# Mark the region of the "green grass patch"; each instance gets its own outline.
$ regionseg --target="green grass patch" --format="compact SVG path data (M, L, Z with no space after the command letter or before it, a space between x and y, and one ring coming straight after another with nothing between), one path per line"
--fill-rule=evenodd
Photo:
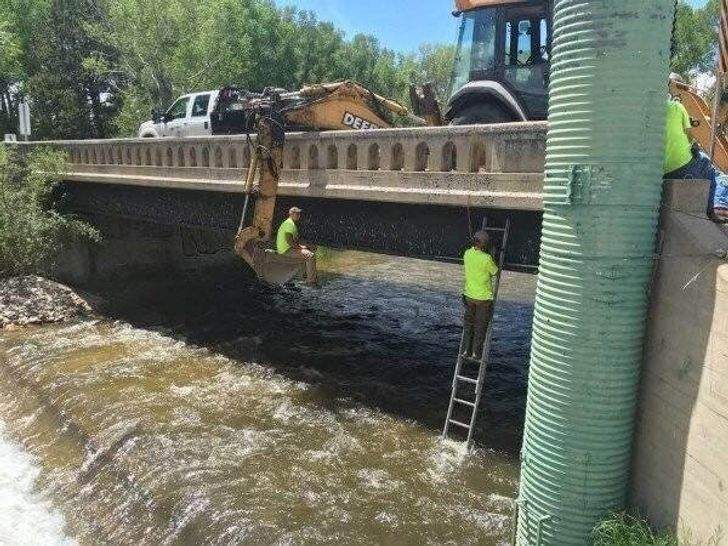
M331 262L335 257L338 252L326 246L318 246L315 251L316 259L318 264L325 264Z
M658 533L652 530L646 520L637 515L626 513L618 513L605 520L596 526L592 534L592 545L597 546L679 546L679 542L676 536L667 532Z

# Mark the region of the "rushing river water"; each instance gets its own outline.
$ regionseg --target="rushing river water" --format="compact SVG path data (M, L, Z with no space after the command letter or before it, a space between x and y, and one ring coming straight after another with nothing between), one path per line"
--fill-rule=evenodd
M312 290L297 286L270 288L250 284L241 274L223 273L206 279L140 280L104 289L108 319L0 333L0 468L0 510L6 495L15 501L14 526L33 528L48 539L25 543L224 544L502 544L507 541L518 473L517 455L523 418L534 277L521 274L505 274L495 322L493 358L472 455L438 437L447 405L461 319L459 266L346 252L332 258L325 268L322 289ZM12 463L21 483L9 488L5 468ZM0 515L0 543L7 540Z

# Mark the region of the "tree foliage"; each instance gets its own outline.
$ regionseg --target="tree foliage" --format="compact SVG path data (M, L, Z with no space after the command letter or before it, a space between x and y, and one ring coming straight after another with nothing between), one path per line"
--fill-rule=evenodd
M709 71L714 69L717 44L717 34L718 16L720 5L717 0L711 0L702 8L694 8L682 0L677 7L673 37L673 54L671 65L673 71L687 77L694 71Z
M305 84L352 79L383 95L407 102L409 83L435 79L439 95L445 96L453 48L429 45L412 55L404 55L385 48L373 36L355 35L349 40L330 23L320 22L311 12L277 8L271 0L9 0L0 0L0 46L4 52L0 64L0 123L5 132L15 132L17 125L17 101L25 95L31 96L34 138L84 138L134 134L140 122L148 118L152 107L167 107L179 94L231 85L258 91L266 87L299 88Z
M375 37L360 34L349 38L331 24L320 21L310 12L278 7L270 0L25 0L0 0L0 131L16 132L18 100L30 96L34 138L81 138L134 135L140 122L149 118L151 107L167 107L180 94L232 85L256 91L272 86L295 90L308 83L353 79L379 93L408 104L408 84L432 81L441 103L447 100L455 50L453 45L425 44L411 54L398 53L383 46ZM676 16L674 70L685 75L694 70L709 70L714 60L718 0L710 0L707 7L696 10L682 0Z
M65 157L62 153L40 149L28 154L17 148L0 145L0 277L47 272L52 264L62 243L79 238L94 240L98 239L98 233L85 223L73 217L61 215L54 206L54 189L64 171Z

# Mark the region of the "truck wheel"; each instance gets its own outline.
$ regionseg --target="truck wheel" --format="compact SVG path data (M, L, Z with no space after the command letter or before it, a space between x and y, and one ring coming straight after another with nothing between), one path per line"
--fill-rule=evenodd
M467 105L461 110L455 112L450 122L451 125L463 125L495 123L502 123L506 122L517 121L514 116L504 110L498 105L486 103Z

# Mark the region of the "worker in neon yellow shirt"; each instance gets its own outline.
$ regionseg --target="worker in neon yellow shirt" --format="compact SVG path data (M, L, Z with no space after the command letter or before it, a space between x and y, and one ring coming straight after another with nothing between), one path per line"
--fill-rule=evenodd
M307 284L316 286L317 282L317 273L315 256L315 252L300 243L298 227L302 211L299 207L292 207L289 211L289 216L279 227L276 240L276 249L278 254L288 256L299 260L305 264Z
M489 242L489 235L484 231L477 231L473 237L473 246L464 253L464 277L463 302L465 307L463 345L460 349L462 353L477 359L481 358L486 335L493 311L494 282L498 273L498 268L493 258L488 252Z
M689 115L683 104L676 100L668 99L667 104L667 115L665 139L664 179L685 179L710 180L709 200L707 208L707 215L716 222L728 222L728 176L715 167L709 156L692 145L690 133L692 126ZM679 78L674 74L670 78Z

